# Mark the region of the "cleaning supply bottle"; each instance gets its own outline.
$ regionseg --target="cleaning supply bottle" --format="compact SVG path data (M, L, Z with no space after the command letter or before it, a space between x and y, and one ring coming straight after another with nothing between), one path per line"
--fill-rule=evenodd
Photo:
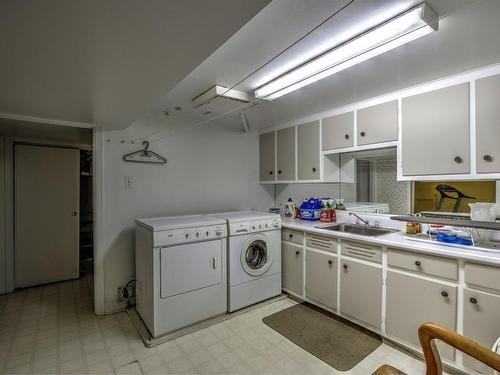
M284 210L286 219L287 218L295 218L296 214L296 209L291 197L289 197L286 205L285 206L285 210Z

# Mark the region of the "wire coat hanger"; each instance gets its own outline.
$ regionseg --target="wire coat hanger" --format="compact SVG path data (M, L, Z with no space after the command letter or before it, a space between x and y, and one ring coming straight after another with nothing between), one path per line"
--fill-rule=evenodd
M147 141L143 141L144 149L140 150L130 153L124 155L123 160L127 162L145 163L156 164L166 164L168 159L152 151L148 150L150 143Z

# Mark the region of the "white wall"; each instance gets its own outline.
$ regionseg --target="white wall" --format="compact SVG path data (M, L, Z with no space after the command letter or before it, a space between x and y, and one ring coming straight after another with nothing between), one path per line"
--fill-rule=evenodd
M117 304L117 288L134 278L135 270L134 233L134 219L138 217L148 217L211 212L231 210L266 210L273 205L273 187L259 185L258 134L254 131L243 133L240 129L238 120L234 125L224 126L212 124L192 129L177 129L175 134L152 143L150 149L166 157L169 162L165 165L157 165L130 163L122 161L122 155L141 148L140 141L134 145L121 143L122 139L135 139L148 136L153 131L139 124L124 131L103 132L104 149L103 154L103 234L102 241L104 255L105 311L109 312L124 307ZM124 176L132 176L133 187L125 189Z

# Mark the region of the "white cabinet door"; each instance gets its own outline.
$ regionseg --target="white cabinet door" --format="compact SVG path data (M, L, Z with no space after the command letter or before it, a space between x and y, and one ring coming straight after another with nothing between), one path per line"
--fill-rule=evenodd
M303 180L320 179L319 155L320 153L319 146L320 139L319 134L319 120L305 124L297 126L297 142L298 164L298 179Z
M404 176L466 174L470 173L469 98L469 83L465 83L420 94L402 99L402 139L401 143L402 157L402 171Z
M336 309L337 307L337 257L323 252L307 249L306 256L306 296L310 299L326 306Z
M420 348L418 336L418 329L423 322L437 322L456 331L457 287L417 277L411 276L388 270L387 274L386 299L386 333ZM454 351L448 346L444 345L439 347L440 352L445 358L453 359Z
M477 173L500 173L500 148L499 144L500 136L500 74L495 76L484 78L476 81L476 151Z
M357 111L357 121L358 145L362 145L393 141L397 140L398 134L398 105L396 100L361 109Z
M500 296L465 288L464 291L464 335L484 346L491 348L498 337L500 337ZM464 365L469 368L477 370L484 374L492 374L492 371L477 361L467 356L464 356Z
M340 309L341 312L375 327L380 328L381 324L382 276L382 268L350 260L343 259L341 262Z
M260 166L260 181L275 181L275 140L276 132L271 132L269 133L261 134L259 138L259 144Z
M295 127L291 127L277 131L277 180L296 180L295 171L295 153L296 149L295 134Z
M303 288L304 280L303 276L304 260L304 253L303 246L286 242L282 242L282 286L284 290L294 293L300 296L303 296Z
M324 151L334 149L354 146L354 139L353 135L354 131L354 112L345 113L326 118L322 120L322 148Z

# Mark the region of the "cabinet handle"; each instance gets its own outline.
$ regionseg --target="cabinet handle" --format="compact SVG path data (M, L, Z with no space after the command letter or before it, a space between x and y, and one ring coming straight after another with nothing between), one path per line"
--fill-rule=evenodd
M297 256L300 255L300 251L296 251L296 254Z
M281 174L283 172L280 170L278 170L278 174Z
M272 175L273 175L273 171L269 171L269 174Z
M449 292L443 291L442 290L441 295L446 298L449 296L448 293Z
M367 134L363 131L361 133L360 131L360 136L363 137Z
M344 268L346 270L348 267L347 263L346 265L345 263L343 266L343 270Z
M314 166L312 169L312 172L316 172L316 168Z
M456 156L454 159L455 162L460 164L461 162L462 164L463 160L460 156Z
M349 134L345 134L345 138L346 140L350 138Z
M470 303L475 304L479 303L478 302L478 300L474 297L472 297L469 299Z
M332 260L328 260L328 264L331 265L333 264L333 261Z
M291 239L293 238L293 234L290 233L289 236L290 240Z
M492 159L491 155L487 155L489 154L483 156L483 160L487 162L492 162L493 158Z
M416 262L415 260L415 264L418 268L419 267L421 266L421 262L417 260Z
M217 259L218 258L214 257L212 259L212 267L214 270L217 269Z

